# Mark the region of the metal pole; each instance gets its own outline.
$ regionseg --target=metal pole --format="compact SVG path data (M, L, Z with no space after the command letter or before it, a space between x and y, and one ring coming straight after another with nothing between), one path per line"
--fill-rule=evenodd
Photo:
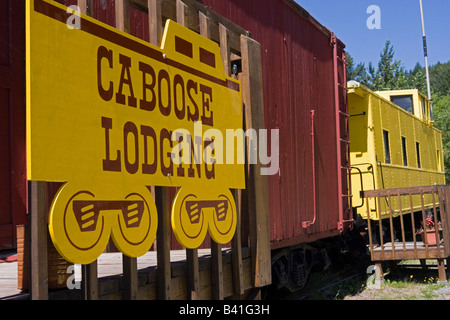
M425 65L426 73L427 85L428 95L428 99L431 100L431 96L430 83L428 66L427 47L426 37L425 30L424 20L423 11L422 0L420 0L420 7L421 17L423 36L423 45L424 51Z

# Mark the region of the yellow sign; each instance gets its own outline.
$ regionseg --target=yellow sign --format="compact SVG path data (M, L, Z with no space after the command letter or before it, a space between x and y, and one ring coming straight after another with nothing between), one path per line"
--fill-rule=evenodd
M165 25L161 48L157 47L83 15L78 15L80 20L78 28L68 24L73 12L53 1L32 0L27 2L27 170L29 180L67 181L53 201L49 217L50 234L57 249L67 260L77 263L88 263L96 259L103 250L111 234L116 245L123 253L133 257L141 255L149 249L156 235L157 223L156 205L146 185L181 187L173 205L172 224L177 238L184 247L195 248L202 242L207 230L219 244L230 241L234 233L236 222L236 209L229 188L245 188L244 165L238 161L229 161L229 153L238 157L243 151L243 146L233 141L223 141L227 133L242 130L242 111L240 83L225 75L218 45L169 19ZM223 160L226 146L227 163ZM191 206L197 203L197 211Z
M226 243L231 240L235 230L237 217L236 213L236 209L233 197L229 189L208 190L201 187L186 187L179 190L176 196L172 210L172 227L178 242L189 248L196 248L200 246L204 239L208 230L211 237L216 243Z

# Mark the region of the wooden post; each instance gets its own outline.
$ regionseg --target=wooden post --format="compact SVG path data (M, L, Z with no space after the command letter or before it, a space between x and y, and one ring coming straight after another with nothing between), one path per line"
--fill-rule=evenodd
M382 262L380 261L376 261L375 264L375 284L376 286L380 286L379 288L381 289L381 287L384 283L384 276L382 266Z
M382 213L380 197L381 197L379 193L376 196L377 203L377 207L376 207L378 215L379 234L379 244L381 248L381 254L384 258L384 243L382 225ZM369 215L369 210L368 213Z
M442 284L447 285L447 279L444 260L442 257L441 259L437 259L438 263L438 275L439 281L438 279L437 284Z
M403 210L401 202L402 201L401 198L400 194L398 191L397 196L399 204L399 212L400 216L401 232L402 238L403 252L407 251L406 250L405 235L405 228L403 218Z
M261 175L260 169L262 168L261 163L249 166L247 181L248 204L250 227L251 250L253 279L255 287L261 287L271 283L271 257L270 246L269 215L267 202L260 199L268 199L267 180L266 176ZM259 43L247 36L241 35L241 52L243 73L242 88L242 97L245 108L246 130L251 129L257 130L265 128L264 117L264 108L262 84L261 49Z
M81 13L85 14L92 17L93 15L93 0L78 0L78 5L80 8Z
M148 7L149 29L149 34L150 42L154 45L159 47L161 45L162 33L162 0L148 0Z
M170 251L170 208L168 198L168 192L167 188L160 187L156 187L155 190L156 199L155 200L158 213L157 249L158 279L158 299L168 300L170 299L171 283L171 274Z
M422 188L420 191L421 206L422 218L423 227L425 230L425 221L426 221L424 203L424 194ZM426 236L424 237L423 238L426 250L426 258L429 258L428 241Z
M130 30L129 7L130 6L129 1L130 0L115 0L115 8L116 24L116 28L129 34Z
M390 234L392 249L392 260L395 260L395 246L394 229L392 213L393 212L391 204L391 196L389 192L388 194L388 201L389 219Z
M228 76L230 76L230 57L231 51L229 43L229 32L227 28L223 25L219 23L219 30L220 46L221 56L225 73Z
M198 253L198 249L186 249L187 263L187 296L188 300L197 300L199 292L199 266Z
M417 243L416 234L414 214L414 208L412 194L410 191L409 195L410 203L410 208L411 226L411 231L413 236L414 250L414 258L417 259Z
M371 257L371 260L373 260L373 242L372 231L370 215L369 201L369 197L366 195L364 195L365 197L366 206L367 218L368 233L369 239L369 245Z
M435 222L435 239L437 246L438 250L437 250L439 259L440 258L442 258L442 251L440 248L440 238L438 224L438 219L437 215L436 206L435 191L432 191L431 194L432 194L433 212L433 218ZM442 259L442 263L443 265L443 261Z
M237 218L236 231L231 243L232 249L232 266L233 288L233 292L236 299L244 294L244 280L242 260L241 237L241 214L239 196L239 191L235 189L233 192L234 200L236 204L237 213Z
M32 300L48 300L48 263L47 240L47 235L48 231L47 224L47 205L46 182L38 181L31 181L29 184L30 207L31 223L31 296Z
M134 300L138 299L138 277L137 262L137 258L132 258L127 256L123 254L122 256L123 270L123 300Z
M82 265L82 298L85 300L98 300L98 279L97 260L96 260L90 264L86 265Z
M200 34L203 36L209 39L210 39L210 27L209 25L210 23L209 19L204 13L200 12L199 11L199 16Z
M241 234L240 213L239 191L236 189L232 191L237 210L236 214L237 218L236 231L231 243L232 249L232 264L233 286L233 292L235 297L238 298L244 293L243 274L242 263ZM221 56L225 73L228 77L230 74L230 56L231 52L229 42L229 30L223 25L219 23L219 30L220 46Z
M177 23L186 27L187 27L187 7L185 3L180 0L176 0L176 15Z

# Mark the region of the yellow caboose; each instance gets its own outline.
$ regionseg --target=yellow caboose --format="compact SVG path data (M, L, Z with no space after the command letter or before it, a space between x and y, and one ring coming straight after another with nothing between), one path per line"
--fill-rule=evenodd
M432 111L432 105L428 99L416 89L383 91L374 92L357 82L351 81L348 85L349 128L351 145L350 149L352 194L353 194L353 206L362 218L367 219L367 207L360 195L361 191L368 190L441 184L445 184L445 177L443 159L442 132L434 127ZM383 219L389 217L388 205L387 201L380 202L380 210L376 211L376 204L373 198L369 204L370 218L374 220ZM422 210L421 198L416 197L413 204L415 211ZM432 208L431 198L424 197L424 208ZM403 198L401 207L410 210L409 199ZM398 208L397 199L392 199L392 208ZM398 211L393 214L398 215Z

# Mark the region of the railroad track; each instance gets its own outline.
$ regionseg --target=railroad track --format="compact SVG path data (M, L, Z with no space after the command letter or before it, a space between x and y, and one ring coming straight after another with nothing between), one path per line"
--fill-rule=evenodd
M341 295L355 294L359 291L365 288L365 284L370 274L367 273L367 269L372 263L369 259L355 264L333 266L323 272L311 274L305 287L293 293L282 293L269 297L269 299L280 300L298 300L321 299L339 299ZM436 264L428 263L424 264L416 263L407 263L399 262L394 269L385 274L387 275L392 272L400 272L407 276L408 270L423 271L437 270Z

